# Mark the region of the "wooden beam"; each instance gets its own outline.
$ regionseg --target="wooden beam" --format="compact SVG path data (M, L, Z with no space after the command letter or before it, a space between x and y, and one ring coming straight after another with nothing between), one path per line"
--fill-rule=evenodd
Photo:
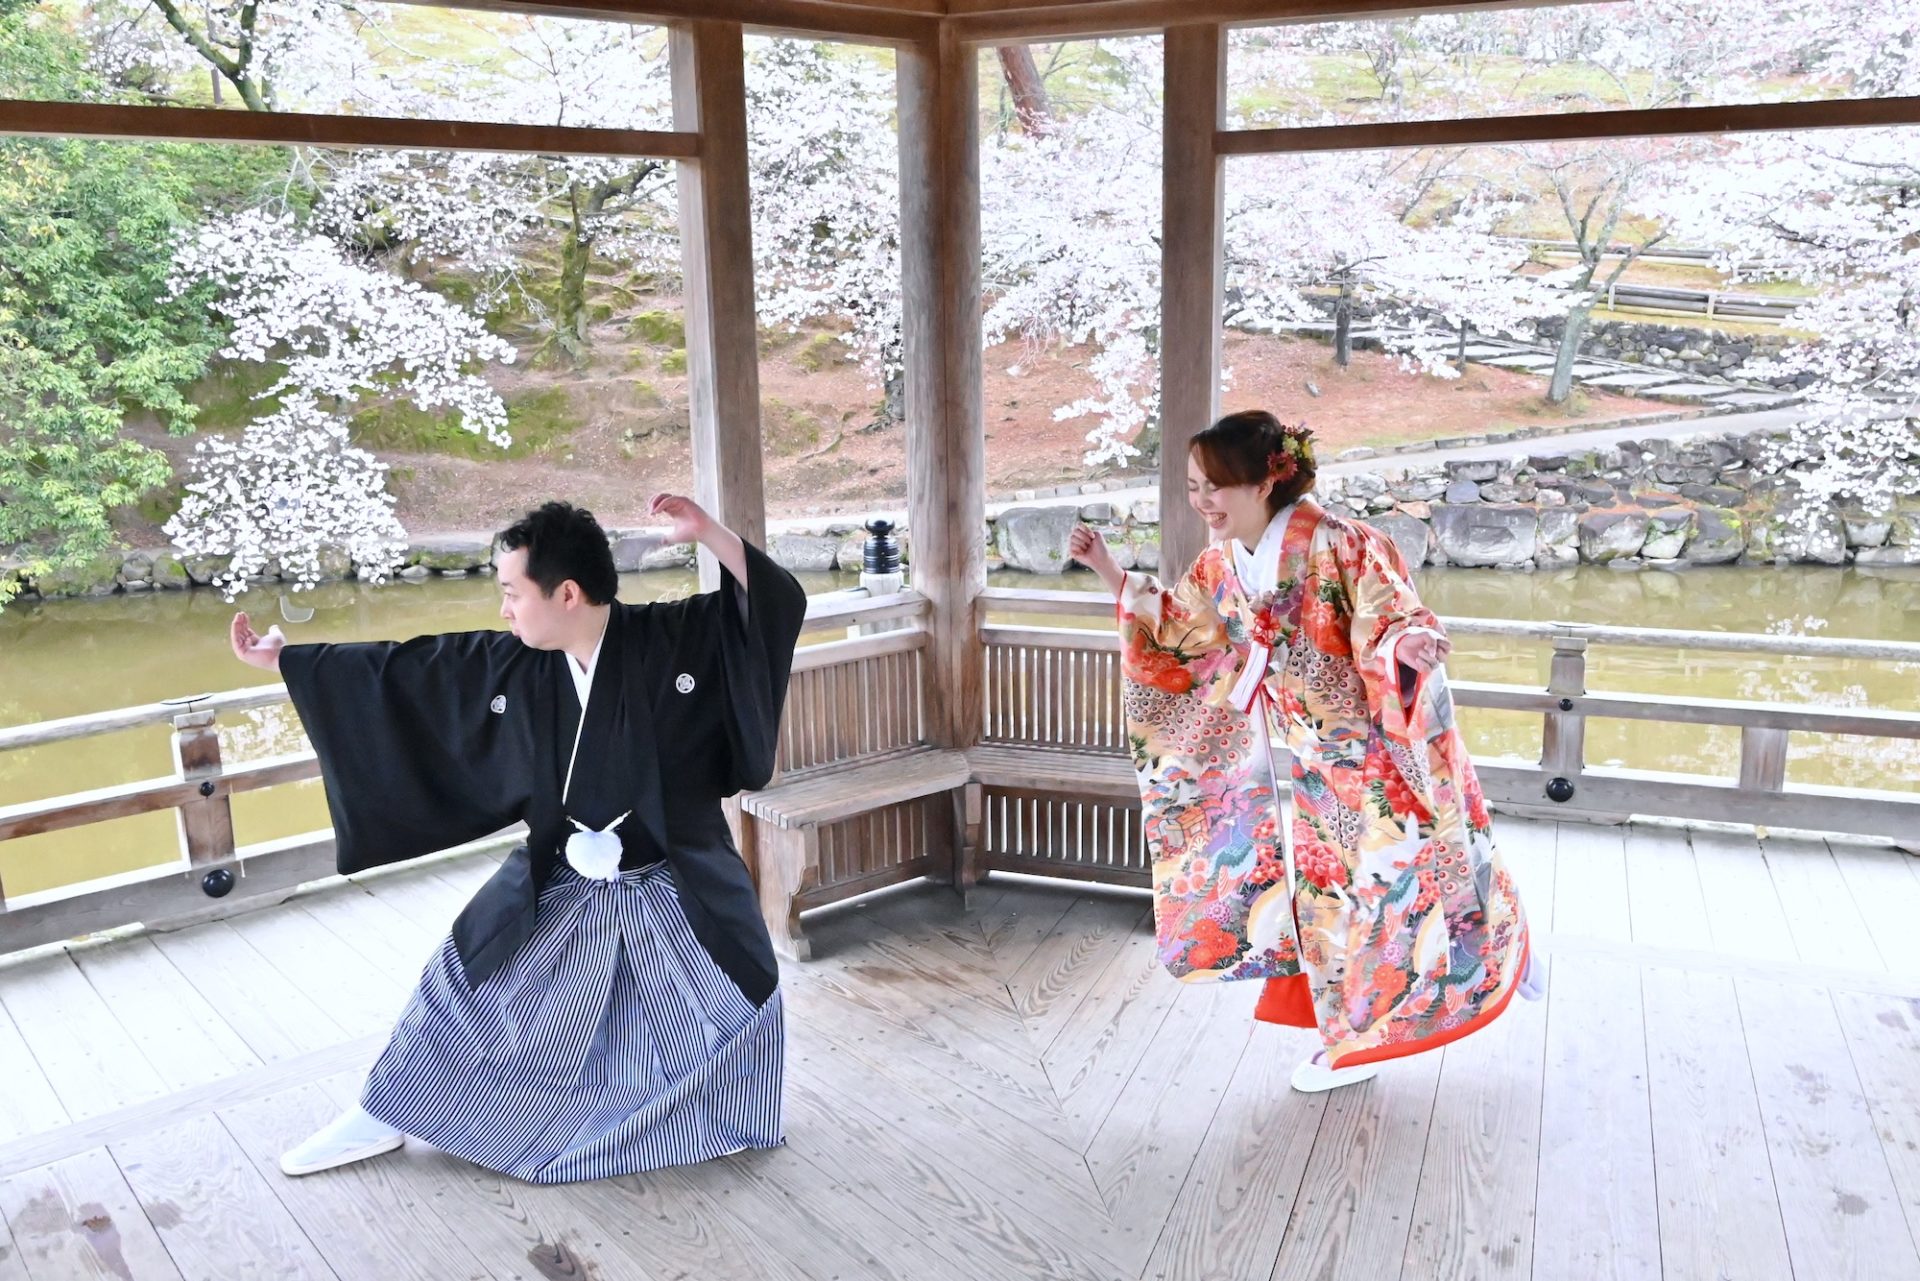
M903 654L926 648L928 634L918 629L906 629L800 647L797 651L791 668L795 673L851 664L890 654Z
M201 880L211 867L171 864L142 870L136 875L25 896L21 904L1 915L0 956L137 923L149 929L176 928L209 919L228 917L282 901L300 887L337 879L336 843L330 830L241 847L231 861L221 864L237 872L237 879L230 893L218 899L205 895ZM352 878L363 883L408 867L459 855L505 849L525 838L524 827L515 828L414 860L388 865Z
M897 65L904 309L903 320L912 586L930 600L927 708L927 737L938 747L964 748L979 740L984 681L984 652L974 622L974 598L985 586L984 437L977 54L945 33L938 40L900 51Z
M1169 583L1182 575L1206 545L1204 526L1186 502L1187 442L1218 416L1224 285L1224 168L1213 144L1224 120L1226 80L1226 32L1216 23L1168 28L1164 48L1163 208L1160 349L1160 573Z
M1448 683L1457 706L1495 710L1572 715L1577 717L1642 721L1671 725L1684 724L1724 726L1822 735L1876 738L1920 739L1920 712L1871 708L1829 707L1643 693L1584 692L1577 688L1544 691L1516 685L1459 680ZM1558 708L1563 699L1570 707Z
M212 899L202 890L202 878L212 867L168 865L152 869L152 875L62 897L35 900L7 911L4 943L0 943L0 955L137 923L151 926L199 919L205 913L230 914L252 899L258 906L284 899L295 887L336 875L335 844L331 832L315 833L309 841L266 857L239 859L223 865L236 871L236 882L227 897Z
M837 598L831 595L810 597L806 614L806 630L810 632L828 627L916 619L924 616L928 610L927 601L918 593L910 590L874 597Z
M110 786L56 797L0 806L0 841L74 828L103 821L176 808L236 794L321 777L321 771L314 754L307 752L275 757L238 766L212 779L164 777ZM200 788L204 782L213 781L214 790L203 797Z
M39 746L152 725L171 725L174 717L188 710L230 713L287 703L289 695L284 684L247 687L217 694L201 695L31 723L0 730L0 751Z
M1762 826L1907 840L1920 828L1920 801L1905 793L1803 786L1783 791L1755 790L1727 782L1634 771L1587 772L1579 778L1571 801L1554 805L1545 797L1545 770L1478 761L1474 764L1488 803L1528 806L1528 813L1550 813L1564 821L1620 821L1633 815Z
M659 24L702 19L738 23L758 34L826 38L861 43L906 44L934 38L944 9L942 0L614 0L597 4L589 0L462 0L454 5L441 0L401 0L438 8L457 8L577 19Z
M1152 33L1174 22L1250 26L1305 22L1374 20L1446 12L1474 12L1527 7L1562 7L1599 0L1392 0L948 0L948 27L959 39L984 45Z
M176 822L183 856L193 865L218 863L232 856L236 844L230 797L218 794L217 790L223 767L216 712L203 710L184 713L175 718L172 745L175 768L182 781L202 787L209 793L196 801L183 804L176 811Z
M674 27L670 36L675 126L700 135L700 158L680 166L677 179L693 462L697 500L715 517L750 543L764 544L766 530L758 373L758 334L755 308L742 27L734 22L700 21ZM703 547L699 557L701 587L710 590L719 584L719 567Z
M0 99L0 135L38 137L382 148L561 155L693 158L698 154L699 140L692 133L407 119L362 116L74 103L54 103Z
M1220 131L1214 143L1223 155L1242 155L1602 140L1606 139L1872 127L1920 124L1920 96L1884 98L1560 113L1469 119Z

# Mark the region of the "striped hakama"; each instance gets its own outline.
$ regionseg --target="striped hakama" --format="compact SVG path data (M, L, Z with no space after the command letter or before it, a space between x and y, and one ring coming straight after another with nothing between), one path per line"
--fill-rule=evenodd
M436 953L366 1083L361 1104L373 1117L465 1160L536 1184L607 1178L782 1143L783 1018L779 991L757 1008L696 941L665 865L657 863L602 881L583 879L562 862L540 895L534 933L500 972L470 990L451 938Z

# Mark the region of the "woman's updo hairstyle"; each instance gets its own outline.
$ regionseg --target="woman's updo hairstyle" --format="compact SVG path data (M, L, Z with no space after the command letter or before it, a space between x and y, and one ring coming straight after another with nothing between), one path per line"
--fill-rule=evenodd
M1270 514L1275 514L1312 490L1317 476L1311 434L1305 424L1287 425L1265 410L1246 410L1226 415L1193 437L1189 447L1199 461L1202 471L1215 486L1259 485L1271 477L1275 483L1267 501Z

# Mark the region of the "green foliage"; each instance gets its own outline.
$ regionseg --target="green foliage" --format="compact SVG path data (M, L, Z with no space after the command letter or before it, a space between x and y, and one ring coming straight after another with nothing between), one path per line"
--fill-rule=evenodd
M807 341L798 356L797 361L801 368L809 372L816 372L839 365L850 363L854 358L852 354L836 335L822 332L813 334Z
M458 412L429 413L404 402L382 402L359 411L352 420L353 442L369 450L409 453L427 453L483 460L502 458L502 450L461 426ZM566 389L557 386L507 395L508 429L513 442L503 455L515 459L541 453L566 440L580 420Z
M0 96L34 100L59 100L71 98L85 82L83 45L54 23L42 19L50 16L36 13L37 0L0 0Z
M202 373L219 340L201 298L167 296L173 235L186 224L191 185L174 161L176 148L23 140L0 143L0 423L0 544L30 543L25 558L37 571L92 559L112 543L111 512L169 478L165 456L120 434L128 411L150 412L175 433L190 429L195 415L182 390Z
M200 431L223 433L237 431L256 419L271 413L280 407L279 397L262 397L285 374L285 366L278 362L216 361L206 374L187 390L186 395L196 407L195 426Z
M287 166L285 151L182 144L133 144L17 139L0 142L0 553L13 547L35 577L88 564L113 543L112 512L167 482L171 471L164 455L122 434L129 415L157 421L175 435L193 429L197 413L187 390L203 376L221 337L200 290L174 298L169 286L173 244L205 208L232 202ZM0 96L72 100L92 95L82 41L41 8L0 0ZM0 584L0 604L12 593Z
M670 348L683 348L686 342L684 322L678 314L662 310L647 310L634 315L627 323L627 332L630 337L652 345Z

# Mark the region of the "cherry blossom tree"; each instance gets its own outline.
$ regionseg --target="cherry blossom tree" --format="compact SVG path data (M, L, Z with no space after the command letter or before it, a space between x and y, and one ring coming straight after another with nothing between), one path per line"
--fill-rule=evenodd
M180 509L165 528L183 555L226 558L213 581L229 599L246 589L252 577L279 574L304 591L326 574L354 564L365 581L381 582L405 553L407 542L385 485L386 465L349 443L346 419L302 391L293 393L279 408L248 426L237 441L211 437L196 446L194 473Z
M155 83L201 62L251 110L355 111L361 114L636 129L665 128L671 116L664 40L656 29L625 23L514 15L467 19L485 59L402 33L386 5L317 0L262 5L256 0L229 0L200 7L171 0L104 0L94 23L95 63L124 82ZM554 343L575 363L586 360L589 342L588 276L597 257L659 260L671 245L671 166L653 159L361 152L348 155L301 149L294 169L322 199L320 229L394 254L405 265L437 254L483 271L483 296L491 300L513 291L550 316ZM523 272L525 240L544 234L556 241L560 266L550 288Z
M757 307L761 323L791 328L830 315L848 324L845 342L886 391L882 422L897 418L902 386L902 321L897 136L893 121L895 86L891 67L868 53L799 39L750 39L746 77Z
M273 408L246 428L239 440L209 439L197 446L186 501L165 528L184 553L232 558L217 582L228 594L243 590L249 578L277 571L305 588L317 580L327 548L343 550L375 582L385 575L405 545L385 484L385 467L348 442L352 409L368 396L397 396L423 411L452 411L460 425L502 446L508 444L506 406L476 368L489 361L511 362L515 350L455 304L415 283L349 258L335 241L298 227L291 217L254 210L208 225L182 244L175 256L176 289L213 284L213 310L230 325L227 359L281 362L286 371L259 399Z
M1920 494L1920 184L1920 130L1886 129L1751 137L1729 143L1715 163L1698 167L1666 211L1677 226L1720 248L1726 264L1761 255L1783 264L1799 278L1820 283L1822 291L1795 313L1794 323L1819 337L1791 347L1761 373L1794 376L1805 384L1807 410L1773 454L1802 489L1801 516L1822 512L1835 500L1876 513L1888 511L1895 499ZM1801 46L1816 52L1810 72L1856 94L1920 93L1920 14L1897 0L1855 0L1839 6L1805 4L1791 13L1802 24Z
M1159 43L1132 39L1103 45L1117 70L1108 98L1038 138L1009 136L983 158L983 218L990 343L1021 335L1029 345L1091 345L1092 394L1056 410L1056 418L1092 416L1087 463L1121 463L1151 447L1158 411L1161 156ZM1493 235L1506 206L1461 178L1446 211L1430 209L1451 157L1345 154L1236 160L1230 169L1227 217L1228 277L1236 324L1274 329L1322 319L1303 291L1309 286L1332 285L1343 360L1352 306L1361 301L1384 314L1383 345L1421 371L1450 377L1444 351L1463 323L1489 332L1526 333L1532 321L1562 305L1544 282L1516 274L1527 254ZM1267 71L1301 55L1297 47L1271 41L1259 48Z
M1380 344L1411 368L1438 377L1458 376L1447 360L1448 349L1466 329L1530 338L1535 320L1562 310L1561 276L1526 276L1527 249L1495 233L1512 212L1512 201L1451 172L1456 155L1438 152L1277 156L1239 163L1230 171L1229 270L1239 302L1238 321L1261 329L1322 317L1301 291L1303 285L1332 286L1335 360L1344 367L1350 359L1352 314L1356 304L1366 305L1381 321ZM1441 209L1430 208L1444 181L1452 195Z
M248 110L337 110L353 102L379 101L385 81L376 68L366 30L386 21L386 7L376 3L346 3L340 0L205 0L190 4L175 0L94 0L87 17L93 69L109 82L169 101L179 95L182 73L203 67L210 69L216 103L229 87Z

